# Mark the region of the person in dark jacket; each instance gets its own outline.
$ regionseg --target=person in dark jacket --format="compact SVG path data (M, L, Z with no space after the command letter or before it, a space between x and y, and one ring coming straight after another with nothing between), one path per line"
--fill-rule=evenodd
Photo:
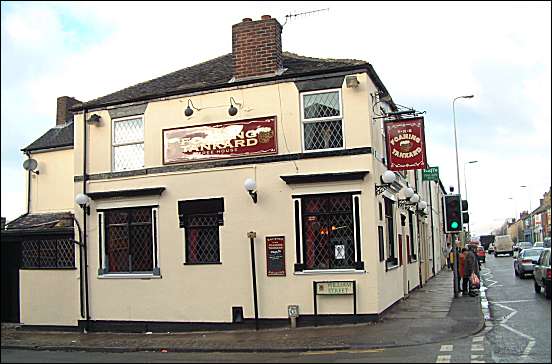
M476 255L471 247L469 247L467 253L464 264L464 272L462 284L463 292L464 294L468 293L471 297L478 295L472 288L470 282L470 277L472 273L479 274L479 268Z

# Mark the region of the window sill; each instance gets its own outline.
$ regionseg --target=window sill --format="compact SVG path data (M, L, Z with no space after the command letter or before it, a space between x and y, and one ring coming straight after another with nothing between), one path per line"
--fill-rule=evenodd
M77 270L77 268L75 267L21 267L20 270Z
M324 152L329 151L333 151L344 150L347 148L343 147L337 147L339 148L334 148L316 149L308 149L308 150L303 148L303 153L307 154L310 153Z
M400 267L400 264L399 266L398 264L393 266L387 267L387 270L385 271L389 271L394 270Z
M188 265L192 266L197 265L220 265L223 263L221 262L216 262L200 263L192 263L184 262L183 265Z
M325 270L307 270L295 272L294 271L294 275L308 275L327 274L364 274L368 273L364 270L348 269L327 269Z
M99 279L160 279L163 277L160 275L155 275L151 273L121 273L119 274L115 273L111 273L113 274L109 274L99 275L96 277Z

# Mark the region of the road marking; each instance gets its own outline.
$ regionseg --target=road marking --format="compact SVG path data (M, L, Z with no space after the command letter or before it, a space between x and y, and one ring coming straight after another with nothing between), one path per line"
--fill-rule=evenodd
M483 357L483 355L477 354L478 355L472 354L471 357L472 361L474 359L478 359L482 357Z
M513 303L529 302L533 302L537 300L515 300L513 301L505 301L493 302L496 304Z
M439 355L437 358L436 363L450 363L451 355Z
M483 344L472 344L471 349L471 351L484 351L484 347Z
M535 344L535 340L534 338L519 331L513 328L506 324L507 321L515 315L518 311L508 306L498 303L493 303L498 306L512 311L511 313L501 320L500 326L503 327L512 332L529 340L529 341L521 357L526 358L528 357L532 349Z
M338 353L354 353L352 354L361 353L379 353L384 352L384 351L383 347L379 349L361 349L341 350L315 351L309 351L300 353L300 355L335 355Z
M535 340L531 340L528 344L526 348L521 356L522 358L527 359L532 349L535 344Z
M477 337L473 337L472 341L475 342L482 342L484 340L484 336L475 336Z
M440 349L441 352L449 352L453 351L453 345L442 345Z

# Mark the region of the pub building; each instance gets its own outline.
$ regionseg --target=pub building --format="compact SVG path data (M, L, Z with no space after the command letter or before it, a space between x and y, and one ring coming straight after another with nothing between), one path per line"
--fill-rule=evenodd
M166 331L251 327L256 320L260 327L289 324L289 315L297 316L297 326L376 320L391 306L436 274L444 265L441 197L445 192L440 181L423 181L420 167L389 170L391 158L425 157L423 126L417 134L407 125L407 136L391 140L398 152L387 150L384 114L398 109L373 67L363 60L310 58L282 51L280 23L266 14L259 20L246 19L232 26L232 53L163 76L84 103L68 96L58 98L57 126L23 150L37 165L27 162L28 213L7 224L1 239L20 242L17 321L26 326L58 326L85 330ZM414 191L420 202L410 197Z

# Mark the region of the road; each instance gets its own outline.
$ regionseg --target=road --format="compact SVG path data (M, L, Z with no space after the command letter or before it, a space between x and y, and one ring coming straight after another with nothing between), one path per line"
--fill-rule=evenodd
M424 362L443 363L470 362L474 363L511 362L551 362L550 344L551 340L551 311L550 300L546 300L543 293L538 294L534 292L532 278L522 279L516 277L513 272L513 259L509 257L501 257L487 256L487 262L483 264L481 274L484 287L481 294L487 318L486 329L474 336L454 341L408 347L367 350L326 351L298 353L180 353L142 352L120 353L66 352L33 351L19 350L2 350L2 362L160 362L385 362L390 363L399 362L420 363Z

